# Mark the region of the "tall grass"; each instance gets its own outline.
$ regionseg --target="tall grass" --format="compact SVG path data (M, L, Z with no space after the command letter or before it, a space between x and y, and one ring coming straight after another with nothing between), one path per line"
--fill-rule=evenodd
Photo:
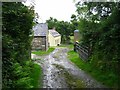
M34 64L33 68L32 69L32 73L31 71L30 77L32 78L31 83L31 84L33 87L34 88L41 88L42 86L42 71L41 67L37 64Z

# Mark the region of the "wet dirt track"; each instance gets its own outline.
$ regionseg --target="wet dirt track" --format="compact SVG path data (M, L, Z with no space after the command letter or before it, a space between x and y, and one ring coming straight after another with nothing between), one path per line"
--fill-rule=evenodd
M87 74L82 70L81 70L76 66L69 60L68 61L67 55L68 49L64 47L60 47L56 48L53 52L46 56L39 56L32 54L32 59L36 59L36 61L35 62L39 64L39 66L40 64L43 70L43 88L104 88L106 87L102 85L91 77L91 76Z

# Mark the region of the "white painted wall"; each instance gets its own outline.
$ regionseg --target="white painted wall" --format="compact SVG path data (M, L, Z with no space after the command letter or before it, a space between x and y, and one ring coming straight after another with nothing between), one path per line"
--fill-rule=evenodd
M60 46L61 42L61 36L53 37L49 32L48 37L49 46L57 46L59 44Z

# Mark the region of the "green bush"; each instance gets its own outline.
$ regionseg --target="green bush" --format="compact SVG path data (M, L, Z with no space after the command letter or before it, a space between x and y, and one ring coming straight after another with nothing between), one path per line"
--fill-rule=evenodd
M2 5L2 24L3 22L2 29L2 65L2 87L5 88L17 88L24 87L22 88L28 87L32 87L29 82L31 81L31 78L29 76L31 72L31 70L29 69L33 68L29 65L32 65L27 63L32 61L30 61L30 52L32 36L31 37L32 31L33 22L34 16L34 12L33 8L29 8L21 3L22 2L13 2L9 3L3 2Z

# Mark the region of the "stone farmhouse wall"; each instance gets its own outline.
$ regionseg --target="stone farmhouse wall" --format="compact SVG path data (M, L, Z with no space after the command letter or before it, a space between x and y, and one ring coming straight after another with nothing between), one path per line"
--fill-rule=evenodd
M47 46L48 48L47 44L48 46L47 42L46 38L47 40L46 36L35 36L32 42L32 49L35 50L45 50L45 51L48 49Z

